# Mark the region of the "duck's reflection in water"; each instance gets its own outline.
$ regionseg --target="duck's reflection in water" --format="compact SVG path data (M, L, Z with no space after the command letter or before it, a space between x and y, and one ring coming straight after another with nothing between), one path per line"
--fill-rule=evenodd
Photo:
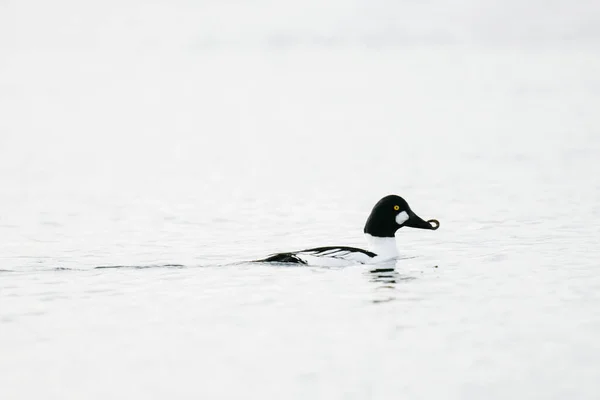
M376 304L380 303L384 303L396 300L395 289L399 284L408 282L416 279L414 276L398 273L394 267L381 267L379 268L375 268L368 271L369 280L376 284L375 298L371 301ZM385 293L386 297L381 295Z
M393 289L399 283L404 283L416 279L415 277L403 274L398 273L395 268L391 267L387 268L377 268L369 270L370 280L373 282L379 284L377 288L386 288Z

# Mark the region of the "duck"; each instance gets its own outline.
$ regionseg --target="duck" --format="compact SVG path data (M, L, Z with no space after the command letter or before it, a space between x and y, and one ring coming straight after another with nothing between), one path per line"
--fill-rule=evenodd
M397 195L387 195L378 201L373 208L366 221L363 231L369 250L347 246L333 246L317 247L303 250L271 254L267 257L255 262L270 263L301 264L313 266L343 266L353 264L374 264L397 259L399 255L396 244L395 233L403 227L431 230L437 230L441 224L437 219L424 220L415 213L404 199Z

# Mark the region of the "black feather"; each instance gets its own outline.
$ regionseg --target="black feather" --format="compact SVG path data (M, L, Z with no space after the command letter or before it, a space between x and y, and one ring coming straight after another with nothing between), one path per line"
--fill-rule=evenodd
M307 263L296 256L292 253L278 253L280 254L275 254L261 260L257 260L254 262L271 262L288 263L305 264Z
M362 253L370 257L374 257L377 255L372 252L358 248L345 246L329 246L325 247L319 247L294 252L280 253L274 254L264 259L256 260L256 262L272 262L285 263L308 264L297 255L300 253L307 253L316 256L322 255L325 256L329 256L328 254L322 254L332 251L345 251L349 253L355 252ZM331 257L335 258L335 256L331 256Z

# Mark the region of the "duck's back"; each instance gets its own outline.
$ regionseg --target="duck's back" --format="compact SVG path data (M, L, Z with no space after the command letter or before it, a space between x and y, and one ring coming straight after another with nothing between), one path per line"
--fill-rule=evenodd
M320 247L292 252L274 254L263 260L257 260L260 262L271 262L290 263L310 265L329 266L342 266L355 263L367 263L377 256L375 253L362 249L345 246L329 246L325 247Z

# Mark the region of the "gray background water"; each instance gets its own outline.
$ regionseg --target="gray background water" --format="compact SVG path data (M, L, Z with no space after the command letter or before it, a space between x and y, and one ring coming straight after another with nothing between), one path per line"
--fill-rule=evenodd
M599 159L600 149L600 7L594 2L460 2L456 4L377 1L289 2L76 2L0 1L0 399L212 398L431 399L597 399L600 395ZM372 204L390 192L404 196L421 217L441 220L440 231L403 230L397 234L403 256L394 272L376 273L367 267L329 269L268 267L242 263L273 252L336 244L363 246L362 227Z

